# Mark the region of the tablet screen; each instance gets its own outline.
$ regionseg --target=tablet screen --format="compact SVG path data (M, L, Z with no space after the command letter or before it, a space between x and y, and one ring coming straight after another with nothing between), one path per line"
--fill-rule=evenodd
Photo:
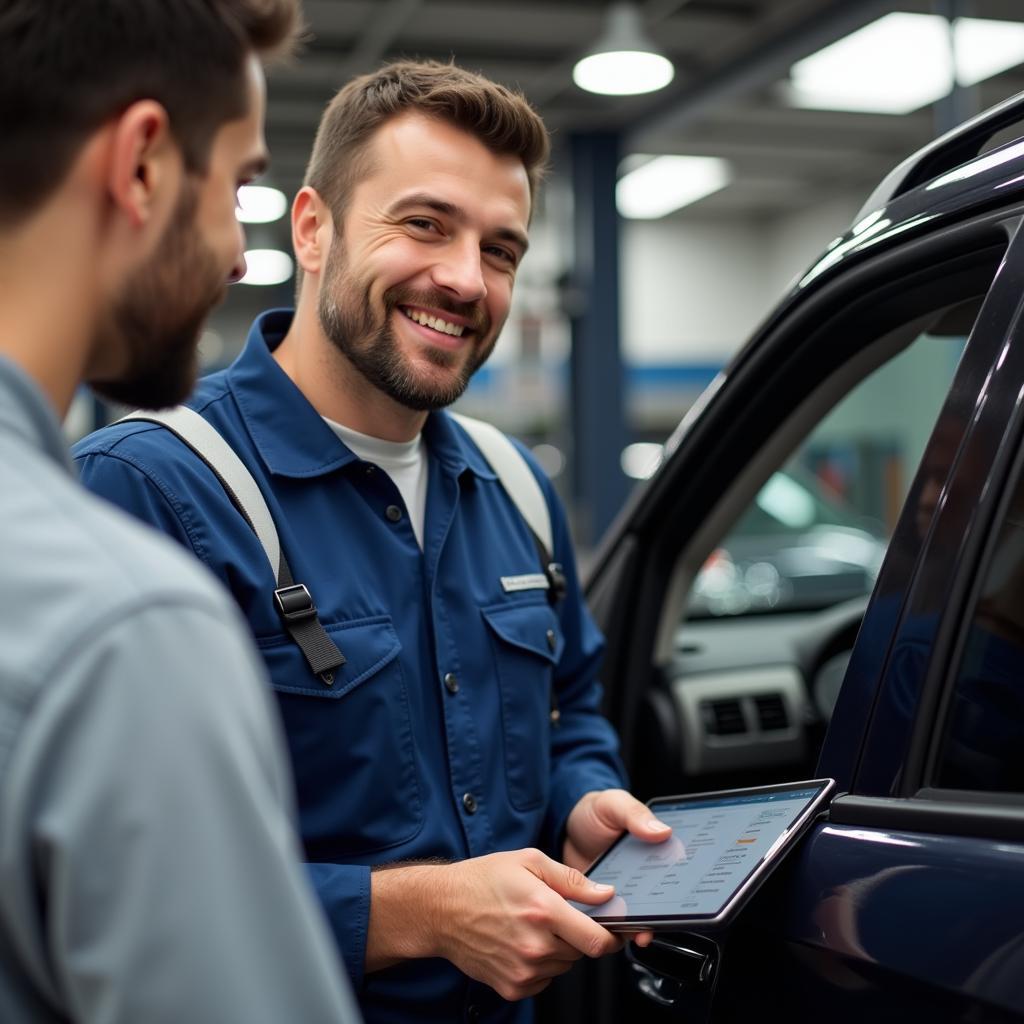
M830 788L830 779L789 787L775 786L653 801L649 804L660 820L671 826L674 834L665 842L653 845L625 835L586 874L596 882L614 884L616 892L612 899L600 906L575 905L596 919L611 922L666 919L716 918L741 891L776 846L794 826L807 820L824 793Z

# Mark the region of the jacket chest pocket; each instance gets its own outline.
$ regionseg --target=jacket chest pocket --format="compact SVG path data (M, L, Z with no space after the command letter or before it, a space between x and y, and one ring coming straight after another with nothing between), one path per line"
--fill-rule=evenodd
M563 641L557 617L547 603L490 606L480 610L489 628L501 702L505 771L510 803L518 810L533 810L547 800L550 788L550 721L554 668L562 651Z
M423 826L423 812L408 698L398 656L402 647L390 619L384 617L328 626L327 631L346 657L330 688L312 675L298 647L287 638L260 643L282 714L296 781L302 837L309 860L331 861L387 849L409 841Z

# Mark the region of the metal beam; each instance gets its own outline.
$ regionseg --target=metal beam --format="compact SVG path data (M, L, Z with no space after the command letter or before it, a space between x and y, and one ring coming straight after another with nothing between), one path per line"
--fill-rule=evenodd
M351 77L373 70L378 66L405 26L422 5L422 0L390 0L379 10L374 10L368 21L367 27L354 49L345 62L346 77Z
M964 86L955 75L954 81L950 92L934 104L934 127L936 137L946 133L981 111L978 86ZM973 14L971 0L935 0L933 5L935 13L945 17L949 24L949 42L952 64L956 67L956 48L953 24L958 18L969 17Z
M619 220L614 200L620 150L617 133L580 133L570 137L575 229L575 258L568 304L572 334L570 411L571 415L576 537L581 546L593 546L611 522L628 494L628 484L619 460L627 438L620 339Z
M643 115L628 132L625 142L628 149L641 152L652 141L667 132L682 132L706 112L734 97L748 94L771 85L785 77L793 63L859 28L892 9L891 0L835 0L800 23L787 26L767 39L754 41L755 45L720 68L690 84L668 91L658 105Z

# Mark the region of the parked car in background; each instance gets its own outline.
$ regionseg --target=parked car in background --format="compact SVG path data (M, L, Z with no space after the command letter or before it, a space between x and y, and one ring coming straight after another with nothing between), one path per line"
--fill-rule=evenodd
M690 617L786 612L819 608L871 593L887 545L881 528L861 518L825 491L819 481L793 470L781 470L773 473L722 543L710 555L695 580L689 603Z
M1024 1021L1024 231L1024 138L987 148L990 138L1024 119L1024 97L1016 97L938 140L897 168L870 198L852 228L813 265L677 429L659 470L634 497L603 545L589 573L588 597L608 640L605 708L621 733L626 764L641 797L826 775L839 781L830 811L748 907L717 951L716 970L703 982L661 984L674 968L670 949L655 966L632 968L622 960L590 965L550 1000L570 1019L609 1023L629 1020L958 1021ZM773 574L757 570L731 530L757 512L757 497L786 465L836 450L836 425L853 405L872 412L871 458L882 466L892 526L883 561L864 559L861 596L841 588L828 598L760 608L754 596ZM750 593L748 605L715 615L712 574L726 553ZM756 559L784 578L778 557Z

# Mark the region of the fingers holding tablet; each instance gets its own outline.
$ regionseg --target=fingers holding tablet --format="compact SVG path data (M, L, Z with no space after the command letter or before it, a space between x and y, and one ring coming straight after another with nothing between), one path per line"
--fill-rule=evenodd
M585 794L571 811L566 826L566 839L563 854L564 863L584 870L625 832L646 843L661 843L671 835L671 827L660 820L652 810L624 789L609 789Z
M518 1000L538 993L582 956L598 957L622 948L623 940L566 902L570 898L584 905L597 905L612 897L611 886L599 886L575 869L552 860L539 851L527 849L479 857L443 867L445 882L437 918L438 942L433 954L444 956L471 977L491 986L505 999Z

